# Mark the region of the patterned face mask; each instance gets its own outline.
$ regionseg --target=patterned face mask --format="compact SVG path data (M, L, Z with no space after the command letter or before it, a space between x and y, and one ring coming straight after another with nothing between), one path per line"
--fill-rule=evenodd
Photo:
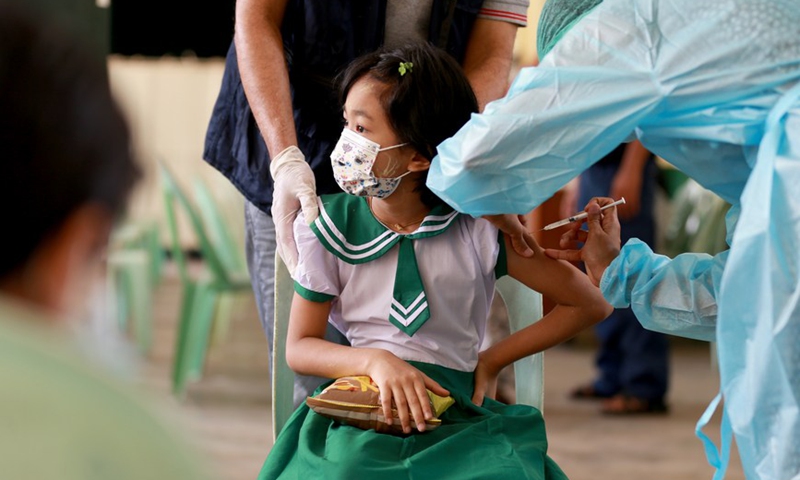
M331 155L331 159L335 180L342 190L349 194L362 197L386 198L395 191L402 178L410 173L409 171L400 176L391 178L378 178L373 174L372 169L379 152L401 147L408 144L405 143L383 148L378 144L345 127Z

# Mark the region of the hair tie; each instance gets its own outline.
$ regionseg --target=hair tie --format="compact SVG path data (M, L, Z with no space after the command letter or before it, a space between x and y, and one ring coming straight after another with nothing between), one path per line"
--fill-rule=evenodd
M411 73L413 68L413 63L411 62L400 62L398 70L401 76L403 76L407 73Z

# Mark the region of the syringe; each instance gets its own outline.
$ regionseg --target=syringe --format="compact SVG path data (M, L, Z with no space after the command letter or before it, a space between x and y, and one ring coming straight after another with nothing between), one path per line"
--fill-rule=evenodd
M541 230L547 231L584 219L588 217L588 212L582 212L572 216L555 222L546 226ZM626 203L625 198L623 197L618 200L610 204L601 207L601 211L606 209L612 207Z

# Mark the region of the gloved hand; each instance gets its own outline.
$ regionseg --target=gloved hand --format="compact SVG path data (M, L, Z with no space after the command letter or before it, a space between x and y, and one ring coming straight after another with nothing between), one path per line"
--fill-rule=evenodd
M273 202L271 211L276 230L277 250L287 267L290 273L293 273L298 261L298 255L293 233L293 224L298 212L302 209L306 223L311 224L319 215L317 200L315 180L312 170L306 162L303 154L297 146L290 146L281 152L271 160L270 169L274 185Z

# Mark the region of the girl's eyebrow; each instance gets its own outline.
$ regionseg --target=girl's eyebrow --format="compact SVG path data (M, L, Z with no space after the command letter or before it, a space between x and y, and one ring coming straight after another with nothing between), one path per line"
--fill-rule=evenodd
M373 120L373 118L366 111L357 109L355 109L348 112L348 113L354 116L358 116L363 117L369 120Z

